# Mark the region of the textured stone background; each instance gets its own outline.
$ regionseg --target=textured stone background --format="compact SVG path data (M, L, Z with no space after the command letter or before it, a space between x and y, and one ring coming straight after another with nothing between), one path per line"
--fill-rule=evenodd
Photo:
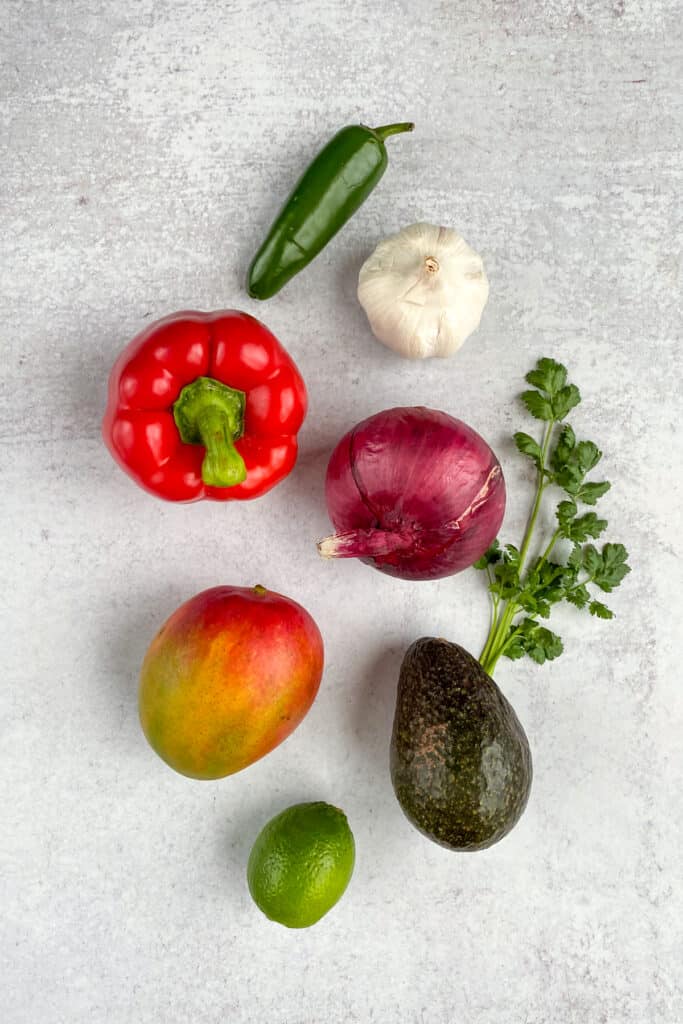
M683 694L679 665L681 494L680 458L681 4L673 0L441 0L234 0L4 0L0 17L2 347L0 450L3 659L2 712L2 1020L7 1024L419 1023L423 1024L682 1024L681 749ZM502 457L510 492L504 539L520 537L531 482L508 437L528 423L514 400L524 373L541 353L566 360L585 397L574 424L601 443L613 489L604 501L614 538L627 543L635 570L613 600L616 622L603 624L568 610L556 618L567 652L552 668L505 663L498 676L531 736L537 770L530 807L516 831L489 852L460 857L431 845L407 825L391 793L386 761L395 681L402 651L419 634L446 634L478 650L488 613L481 579L473 573L431 584L405 585L356 564L322 564L312 542L328 531L321 482L335 440L356 420L390 404L427 403L460 415L486 436ZM237 305L262 316L293 352L310 386L311 403L297 472L266 499L253 505L175 507L153 501L117 470L98 439L107 372L120 347L149 320L177 308ZM145 746L136 718L136 672L156 627L183 598L217 582L262 583L300 599L317 618L327 641L328 666L320 696L304 724L285 745L245 773L213 785L174 776ZM482 328L450 362L409 365L374 342L353 294L358 266L381 236L418 218L455 225L484 256L493 287ZM248 259L296 174L338 125L416 120L415 136L391 140L391 168L370 201L309 270L264 307L247 299L242 284ZM345 899L316 929L294 934L269 923L251 904L243 878L248 850L261 824L284 805L306 798L330 799L347 809L358 845L357 871Z

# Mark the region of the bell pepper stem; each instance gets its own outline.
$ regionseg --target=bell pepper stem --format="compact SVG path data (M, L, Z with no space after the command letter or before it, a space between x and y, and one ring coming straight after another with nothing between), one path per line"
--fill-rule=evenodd
M383 142L389 136L400 133L413 131L415 126L413 122L402 122L404 123L399 123L382 126L372 129L375 135Z
M202 479L207 486L228 487L244 482L247 474L244 461L235 448L233 441L233 432L234 426L224 410L217 406L208 406L197 417L197 427L206 451L202 466Z
M247 475L246 466L234 443L244 432L245 394L210 377L199 377L183 388L173 407L173 413L182 441L189 444L202 445L206 451L201 470L202 480L208 487L231 487L243 482Z

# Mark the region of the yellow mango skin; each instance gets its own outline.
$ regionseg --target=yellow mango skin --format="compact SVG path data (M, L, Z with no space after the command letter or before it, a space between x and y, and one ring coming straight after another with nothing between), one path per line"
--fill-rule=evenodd
M322 636L310 615L295 601L261 587L247 588L222 586L199 593L175 611L152 641L141 668L139 695L140 721L147 740L160 757L179 773L197 779L217 779L239 771L258 760L284 740L302 720L316 696L322 675L324 659Z

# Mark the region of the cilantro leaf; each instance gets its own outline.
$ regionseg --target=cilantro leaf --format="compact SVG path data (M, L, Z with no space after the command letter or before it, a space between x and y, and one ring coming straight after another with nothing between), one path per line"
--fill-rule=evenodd
M535 390L530 390L522 393L521 398L531 415L540 420L549 421L553 420L554 416L553 409L551 401Z
M514 630L511 630L510 636L504 648L504 653L506 657L512 660L517 660L523 657L526 653L525 641L522 637L513 635Z
M564 424L560 432L558 439L550 459L551 465L556 471L560 471L568 462L576 443L575 433L569 424Z
M615 543L608 543L603 546L602 552L603 560L606 568L612 566L625 563L628 557L628 553L624 545Z
M580 543L586 541L589 537L596 538L600 536L608 526L607 521L603 519L599 519L595 513L589 512L573 520L566 529L564 536L573 541ZM560 504L569 504L564 502Z
M585 475L595 466L602 457L602 453L594 443L590 441L582 441L577 444L573 453L576 463Z
M577 464L569 462L555 475L555 482L572 497L578 496L582 486L584 475Z
M569 590L566 595L566 600L571 604L580 609L586 607L590 600L590 595L588 589L584 584L580 584Z
M614 614L605 604L595 600L590 603L589 608L590 614L602 619L610 619L614 618Z
M545 357L537 361L536 369L529 372L525 378L527 382L547 393L552 397L564 387L567 377L567 371L565 367L552 359Z
M593 483L589 482L582 485L576 494L577 498L585 504L592 506L596 504L598 499L606 493L612 485L607 481Z
M570 554L567 559L567 567L572 569L578 572L582 564L583 558L583 550L580 544L575 543Z
M624 546L620 544L607 543L603 547L601 555L601 564L593 577L595 583L602 590L608 593L615 589L630 571L630 567L626 562L628 554Z
M579 390L575 385L571 384L563 387L556 393L552 399L552 404L553 418L559 421L564 419L572 409L580 403L581 399Z
M514 659L520 657L520 648L538 664L543 664L549 660L553 660L563 652L563 645L559 636L545 627L539 625L531 618L525 618L512 632L503 652L507 656Z
M583 550L582 565L592 579L602 570L602 557L594 545L587 545Z
M535 465L540 469L542 456L540 445L529 435L523 432L518 432L513 435L515 444L519 452L531 458Z
M564 537L570 538L570 532L572 523L576 516L578 511L576 503L572 500L566 501L559 502L556 512L556 516Z
M626 561L628 555L624 546L620 544L606 543L600 552L592 545L587 545L583 550L583 567L589 575L590 579L602 590L609 593L618 586L623 579L630 571L630 567Z
M511 544L506 544L503 557L505 562L516 567L519 565L520 557L520 553L517 547Z
M490 590L504 599L508 599L518 592L520 584L519 579L519 567L520 553L514 545L508 544L502 552L502 559L494 565L494 582L490 586Z
M547 660L553 660L562 654L563 650L563 645L560 637L555 633L544 627L538 627L533 636L532 641L534 646L527 651L537 663L542 664Z
M498 539L495 539L491 545L480 559L478 559L473 565L474 569L484 570L490 565L500 560L502 556Z
M567 424L560 433L559 439L551 456L551 464L555 472L552 478L556 484L566 491L570 496L590 505L595 505L598 498L608 490L610 486L608 482L594 483L584 483L585 476L598 462L602 456L600 449L591 441L582 441L577 443L574 431Z
M532 615L537 615L543 618L549 618L551 606L564 598L566 591L567 582L565 578L567 574L567 567L539 559L533 569L529 572L517 598L517 605Z

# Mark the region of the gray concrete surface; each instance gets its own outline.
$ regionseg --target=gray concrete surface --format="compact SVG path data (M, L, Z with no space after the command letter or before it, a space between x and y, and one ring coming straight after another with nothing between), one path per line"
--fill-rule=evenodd
M683 1020L681 894L681 430L681 4L670 0L548 0L544 2L153 0L4 0L0 17L2 350L0 447L3 659L2 702L1 1020L6 1024L350 1024L680 1024ZM386 765L395 680L402 652L420 634L442 634L479 649L488 612L481 579L473 573L430 584L402 585L359 564L323 564L312 543L329 530L321 490L327 457L338 436L358 419L391 404L426 403L460 415L488 438L503 460L510 496L503 537L519 539L532 483L509 438L530 424L514 400L524 373L542 353L565 360L585 396L574 425L600 443L612 492L603 500L612 536L627 543L635 571L611 602L619 617L606 624L567 610L555 618L567 651L552 667L505 663L497 676L529 731L537 772L529 809L512 835L488 852L467 856L439 850L411 829L393 798ZM238 306L262 316L300 362L312 399L296 472L257 504L171 506L141 493L114 465L98 437L108 371L121 346L145 324L173 309ZM318 700L301 728L277 751L239 776L209 785L173 775L147 747L136 720L136 674L155 629L182 599L217 582L264 584L299 599L316 616L327 642L327 670ZM492 291L481 329L452 361L409 365L374 342L354 295L358 266L381 236L419 218L456 226L485 259ZM414 137L392 140L390 170L371 200L309 270L265 306L248 300L242 284L250 256L295 175L338 125L409 118L418 124ZM312 931L290 932L268 922L251 903L244 880L248 848L267 817L293 801L325 798L346 808L359 847L356 874L344 901Z

